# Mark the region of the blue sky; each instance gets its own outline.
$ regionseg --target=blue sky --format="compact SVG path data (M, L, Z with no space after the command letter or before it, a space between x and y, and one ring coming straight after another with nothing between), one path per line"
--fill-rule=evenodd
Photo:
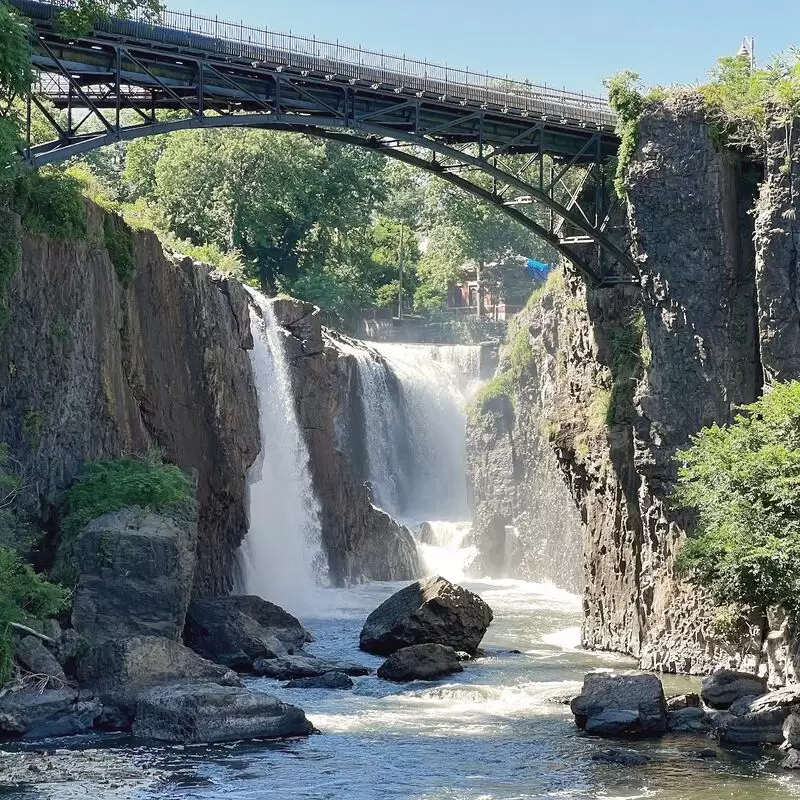
M168 7L269 27L273 30L308 35L440 63L590 92L600 91L602 78L627 67L640 73L647 84L688 83L702 78L718 56L736 52L743 36L755 36L757 57L763 59L800 42L800 0L594 0L546 0L496 0L492 2L472 0L282 0L167 0Z

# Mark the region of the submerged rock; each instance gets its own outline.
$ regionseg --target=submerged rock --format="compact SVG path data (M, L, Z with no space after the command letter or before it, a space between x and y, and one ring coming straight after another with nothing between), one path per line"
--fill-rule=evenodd
M653 675L615 676L602 673L592 673L585 676L582 692L570 704L577 725L590 733L600 736L627 737L657 736L663 734L667 728L666 702L660 680Z
M788 752L786 758L781 763L781 767L788 769L800 769L800 750L791 747Z
M185 633L187 645L204 657L240 671L251 671L256 659L281 657L299 652L306 642L312 641L313 637L296 618L280 607L257 596L228 596L193 601L188 610Z
M126 508L95 519L78 535L71 548L80 577L75 593L72 612L72 624L75 630L94 644L130 636L160 636L176 641L180 640L192 591L197 533L197 520L192 512L180 520L145 512L138 508Z
M378 677L388 680L400 682L416 680L434 680L456 672L462 672L463 668L453 648L437 644L420 644L400 649L391 655L379 668L377 672Z
M362 650L387 656L402 648L425 643L433 643L447 646L455 650L474 654L493 618L492 609L477 595L438 576L413 583L391 596L369 615L361 631L359 644Z
M205 685L163 687L153 689L141 696L137 704L133 733L139 737L186 744L223 742L257 738L280 738L308 735L313 732L313 727L300 708L283 703L264 693L241 688L209 684Z
M614 748L595 752L591 756L591 760L596 762L608 764L613 764L625 766L641 766L650 763L650 758L638 752L629 750L623 750Z
M757 695L763 695L767 690L766 678L761 678L752 674L728 669L720 669L703 679L700 695L706 705L716 709L727 709L736 701L746 696Z
M354 683L350 677L343 672L331 671L315 677L300 678L291 680L286 684L286 688L325 689L345 690L353 688Z

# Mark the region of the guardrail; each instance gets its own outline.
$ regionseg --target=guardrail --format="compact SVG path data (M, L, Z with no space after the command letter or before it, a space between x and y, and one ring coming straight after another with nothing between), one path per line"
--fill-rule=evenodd
M214 52L223 55L285 65L329 75L398 85L408 89L528 112L542 113L607 126L614 126L615 116L603 97L470 71L327 41L277 32L238 23L166 9L157 23L145 19L140 9L129 19L109 18L98 23L96 28L109 33ZM47 17L55 16L56 9L73 7L71 0L11 0L12 4L26 13L47 8L53 9Z

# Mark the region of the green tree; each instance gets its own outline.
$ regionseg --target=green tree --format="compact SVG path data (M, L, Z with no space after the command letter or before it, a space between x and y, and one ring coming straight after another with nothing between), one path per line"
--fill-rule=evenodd
M743 408L731 426L706 428L693 438L691 447L676 455L681 463L676 499L680 505L696 509L699 521L696 534L686 541L678 562L695 582L710 589L719 604L742 603L764 607L780 603L796 613L800 608L800 381L776 386L757 402Z
M22 118L19 112L18 100L29 92L32 80L32 72L29 51L29 30L27 24L4 0L0 0L0 184L17 176L19 160L17 153L22 144L21 137Z

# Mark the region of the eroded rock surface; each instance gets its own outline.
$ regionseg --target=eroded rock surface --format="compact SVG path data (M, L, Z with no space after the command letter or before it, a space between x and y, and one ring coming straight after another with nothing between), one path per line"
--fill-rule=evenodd
M494 616L488 605L477 595L440 577L432 577L411 584L390 597L369 615L361 631L359 645L365 651L387 656L402 648L418 644L433 643L447 646L455 650L474 654Z
M186 744L224 742L257 738L270 739L309 735L314 729L301 709L281 702L266 694L238 687L212 685L158 687L145 693L138 700L133 732L136 737Z
M463 671L463 666L459 661L453 648L438 644L419 644L397 650L378 668L377 676L389 681L404 682L415 680L435 680L450 674Z
M281 657L299 652L305 643L314 639L296 618L280 607L257 596L241 595L195 600L189 608L185 633L187 645L205 658L241 671L251 671L257 659Z
M614 676L602 673L590 673L585 678L581 694L572 700L570 706L577 725L588 733L600 736L625 737L659 736L667 730L667 718L666 703L661 683L656 675Z
M79 580L73 597L72 621L73 629L96 645L107 640L135 636L160 636L176 641L181 637L193 586L197 533L197 521L193 512L171 517L149 513L137 508L128 508L104 516L91 522L77 537L70 550L79 574Z

